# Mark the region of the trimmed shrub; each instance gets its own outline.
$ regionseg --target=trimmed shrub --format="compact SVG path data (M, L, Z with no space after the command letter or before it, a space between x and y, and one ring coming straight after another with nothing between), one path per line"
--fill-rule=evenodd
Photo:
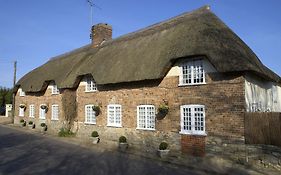
M92 137L98 137L99 135L97 131L93 131L91 134Z
M119 139L119 143L127 143L127 138L124 136L120 136Z
M168 143L164 142L161 142L159 146L159 150L166 150L168 147Z

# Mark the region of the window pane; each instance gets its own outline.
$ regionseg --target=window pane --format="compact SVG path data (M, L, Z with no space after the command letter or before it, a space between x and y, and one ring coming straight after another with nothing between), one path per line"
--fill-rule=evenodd
M138 126L139 128L148 129L154 129L155 127L155 110L154 106L147 106L143 105L145 106L140 106L138 107L139 111L138 117L139 115L138 121L139 119L138 124L139 124Z
M189 61L186 63L182 65L182 76L179 77L182 77L182 80L179 80L183 83L181 84L197 84L204 83L205 81L205 75L203 67L203 60L197 60L193 61Z
M93 109L93 105L86 105L86 109L84 110L86 110L85 114L86 114L85 118L85 122L87 123L91 123L95 124L96 122L96 118L95 111Z
M205 115L204 106L200 105L185 105L187 106L183 106L181 112L182 132L186 132L192 134L200 134L204 133L205 129Z

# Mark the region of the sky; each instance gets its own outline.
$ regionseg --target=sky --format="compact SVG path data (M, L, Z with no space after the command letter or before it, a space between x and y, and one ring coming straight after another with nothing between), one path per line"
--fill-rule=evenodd
M17 80L30 71L43 64L53 57L83 46L91 42L89 37L91 25L90 8L86 0L0 0L0 86L13 87L13 62L17 60ZM281 44L281 0L117 0L94 0L95 6L93 10L93 24L102 23L107 23L113 26L113 38L129 33L189 11L199 8L205 5L210 5L212 11L242 39L256 54L263 63L277 74L281 75L281 62L280 58Z

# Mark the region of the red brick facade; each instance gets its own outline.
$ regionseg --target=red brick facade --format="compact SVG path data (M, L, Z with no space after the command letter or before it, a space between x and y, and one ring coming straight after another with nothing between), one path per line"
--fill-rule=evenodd
M205 154L205 137L207 136L193 135L181 135L181 140L182 150L181 148L182 153L184 153L190 155L203 157Z
M122 135L126 135L130 144L135 145L143 144L151 148L157 148L161 141L168 141L171 150L175 150L194 155L204 156L205 144L205 136L192 136L179 134L180 130L180 105L197 104L205 105L205 123L207 136L218 136L236 138L243 138L244 134L244 114L245 109L244 86L245 81L243 76L231 74L227 75L216 73L208 73L206 79L206 84L178 87L179 80L178 76L169 76L161 80L146 81L130 83L125 83L112 85L98 86L98 91L94 92L85 92L85 85L79 85L76 92L77 98L77 117L75 127L77 132L77 136L88 137L93 130L98 130L103 140L112 140L116 141ZM137 106L143 104L150 104L155 106L156 110L160 104L164 104L164 100L169 105L169 112L164 119L156 119L155 131L137 130ZM35 104L35 120L39 121L38 116L38 110L40 103L46 103L50 105L54 103L59 104L61 110L61 96L62 95L50 95L50 88L43 94L27 94L23 97L16 96L16 108L22 103L27 104L27 108L24 119L29 120L28 115L28 105ZM107 127L107 104L117 104L122 105L122 128ZM84 124L85 118L85 107L88 103L101 106L101 114L97 116L95 125ZM46 122L49 126L50 131L57 132L60 126L62 126L63 113L62 109L60 115L60 121L51 121L51 112L48 110ZM18 116L18 110L16 110L16 116ZM55 129L51 126L54 125Z

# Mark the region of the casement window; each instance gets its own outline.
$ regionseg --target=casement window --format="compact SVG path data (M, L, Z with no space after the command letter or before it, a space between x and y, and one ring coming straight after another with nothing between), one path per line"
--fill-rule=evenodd
M137 129L154 130L155 130L155 107L152 105L139 105L141 106L137 106Z
M90 77L86 77L86 84L85 91L88 92L92 92L97 91L97 87L96 83L93 78Z
M202 59L198 59L200 60L194 60L188 61L182 64L180 68L181 70L179 78L179 85L190 85L205 84L205 73Z
M108 122L107 126L121 127L121 105L116 105L116 104L114 105L108 105L107 108L107 114Z
M34 118L35 108L33 104L29 105L29 117Z
M57 104L53 104L55 105L52 105L52 115L51 119L54 120L59 120L59 106Z
M51 86L52 94L59 94L60 93L58 88L57 85L56 86L55 84Z
M203 105L184 105L180 107L181 117L181 129L180 133L183 134L206 135L205 134L205 106Z
M20 88L19 89L19 96L25 96L25 92Z
M19 115L20 117L24 117L24 108L19 107Z
M88 124L96 124L96 114L94 110L93 109L94 105L85 105L85 123Z
M39 106L39 119L46 119L46 109L42 109L41 106L45 105L43 104Z

